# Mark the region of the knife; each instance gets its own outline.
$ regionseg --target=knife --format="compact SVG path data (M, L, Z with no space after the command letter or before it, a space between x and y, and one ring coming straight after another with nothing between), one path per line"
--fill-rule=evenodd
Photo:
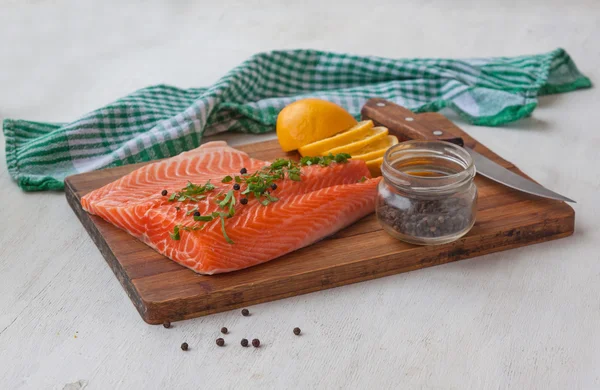
M422 140L435 140L451 142L465 148L472 158L475 164L477 173L506 186L526 193L546 198L575 203L575 201L550 190L507 169L465 145L461 134L466 134L441 114L433 113L416 114L409 110L385 99L374 98L367 101L361 111L362 119L371 119L377 125L388 127L391 134L396 135L400 141L409 139Z

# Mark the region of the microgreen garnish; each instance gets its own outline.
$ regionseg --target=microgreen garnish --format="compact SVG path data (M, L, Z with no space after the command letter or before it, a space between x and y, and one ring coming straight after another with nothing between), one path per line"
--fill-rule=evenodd
M174 231L170 233L170 237L174 240L180 240L180 225L175 225L173 230Z
M198 215L200 216L195 216L193 217L194 221L201 222L209 222L213 220L214 219L212 215L208 215L206 216Z
M195 213L197 210L198 212L198 208L197 206L192 209L186 212L186 216L188 216Z
M318 164L319 160L320 162L320 157L314 157L306 156L301 158L300 163L301 165L308 166Z
M330 153L326 156L322 156L312 157L308 156L302 157L300 161L300 165L305 166L316 165L325 166L329 166L333 162L340 163L344 163L348 161L352 156L346 153L342 153L334 155Z
M188 231L195 231L200 230L204 228L204 225L200 226L191 226L179 225L175 225L174 228L173 232L170 232L170 235L173 240L180 240L180 232L181 230Z
M346 163L351 157L351 155L346 153L340 153L333 156L333 161L335 161L337 163ZM331 152L328 156L332 156Z
M232 192L231 190L227 192L223 200L218 203L220 208L224 208L230 202L233 197L233 190Z
M270 202L275 202L279 200L279 198L272 196L271 195L267 193L265 196Z
M177 201L182 202L188 200L197 202L202 199L206 198L205 193L211 191L215 189L215 185L211 184L209 179L205 185L196 185L190 182L188 182L187 186L181 189L180 191L172 193L168 200L171 201Z
M366 181L367 179L367 177L366 176L362 176L358 181L360 183L362 183Z
M222 233L224 237L229 244L234 244L234 243L227 234L226 232L224 218L223 214L220 215L220 219L221 225Z
M343 153L335 155L331 154L326 156L314 157L303 157L298 163L288 159L277 159L267 166L249 175L245 167L240 170L241 176L225 176L220 182L225 183L235 182L243 196L239 202L243 205L248 204L248 196L253 195L262 206L267 206L271 203L276 202L280 199L271 195L270 190L276 190L279 186L274 182L287 178L293 181L301 181L301 167L313 165L328 166L333 162L338 163L345 163L352 157L348 154ZM186 212L186 216L193 215L194 221L207 223L219 218L223 236L228 243L234 243L227 234L225 226L225 219L233 217L235 213L236 198L234 190L229 190L224 195L221 191L215 196L214 201L222 211L203 216L198 211L198 206ZM197 201L206 198L205 192L214 190L215 186L208 181L204 186L190 183L180 191L171 194L169 201ZM206 224L192 226L176 225L170 234L172 239L179 240L181 230L188 231L202 230ZM366 180L364 176L359 182ZM245 189L240 188L245 184Z
M232 217L234 215L235 211L234 206L235 208L236 199L234 195L234 191L230 189L221 200L218 196L216 200L216 201L220 208L223 209L228 208L228 212L227 214L228 218Z

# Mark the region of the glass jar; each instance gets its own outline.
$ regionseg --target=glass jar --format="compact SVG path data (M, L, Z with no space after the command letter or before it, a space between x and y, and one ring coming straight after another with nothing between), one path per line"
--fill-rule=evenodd
M383 177L379 184L376 208L377 218L385 230L394 237L409 243L423 245L442 244L456 240L467 233L474 226L477 203L477 191L474 181L476 172L474 163L466 150L454 144L441 141L407 141L391 147L385 154L381 168Z

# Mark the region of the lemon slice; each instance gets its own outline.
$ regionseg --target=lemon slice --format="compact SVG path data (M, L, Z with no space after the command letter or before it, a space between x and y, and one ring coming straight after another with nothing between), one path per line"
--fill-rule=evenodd
M384 148L388 148L398 143L398 138L392 135L388 135L387 138L381 139L369 144L362 148L353 153L357 155L366 154Z
M372 127L368 135L359 140L346 144L342 145L326 151L321 155L344 153L352 154L368 145L385 139L388 135L388 129L384 127Z
M376 177L381 176L381 166L383 162L383 157L379 157L379 158L371 160L366 162L366 164L372 176L372 177Z
M370 134L371 129L373 129L373 122L370 120L359 122L359 123L347 130L330 137L308 144L299 148L298 150L302 156L317 156L321 155L327 150L338 147L342 145L349 144L363 139Z
M384 156L385 152L392 146L398 143L398 138L392 135L388 135L385 139L375 142L374 145L369 145L359 150L352 155L352 159L359 159L365 161L376 159Z

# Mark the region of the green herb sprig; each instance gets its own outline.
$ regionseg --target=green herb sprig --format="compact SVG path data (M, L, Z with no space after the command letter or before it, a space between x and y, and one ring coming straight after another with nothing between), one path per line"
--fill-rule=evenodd
M176 201L183 202L187 200L197 202L202 199L206 198L205 193L214 190L215 186L208 180L205 185L196 185L191 182L188 182L187 186L181 189L180 191L172 193L168 199L171 202Z
M239 193L246 196L253 195L264 207L280 199L271 195L270 190L276 188L275 182L287 178L293 181L301 181L301 167L305 166L318 165L325 167L329 166L332 162L339 163L345 163L352 157L348 154L342 153L334 155L330 153L328 156L304 157L298 162L287 159L277 159L267 166L251 174L245 174L233 176L225 176L220 182L225 183L234 182L247 187ZM228 243L235 244L227 234L225 226L225 220L235 215L236 198L233 190L229 190L226 194L219 193L214 200L223 212L213 212L207 216L197 215L193 216L194 221L207 223L219 218L223 236ZM208 181L204 186L196 185L190 182L180 192L174 193L170 196L169 201L183 201L187 200L198 201L206 197L205 193L214 190L215 186ZM172 239L179 240L181 230L188 231L202 230L206 224L193 226L176 225L170 234ZM195 207L185 213L187 215L195 214L199 209Z
M170 237L174 240L180 240L180 232L181 230L188 231L193 231L200 230L204 228L204 226L191 226L179 225L175 225L174 228L173 232L170 232Z
M302 157L300 161L300 165L304 166L317 165L324 166L329 166L332 162L341 163L346 163L352 156L346 153L342 153L334 155L330 153L326 156L322 156L312 157L308 156Z

